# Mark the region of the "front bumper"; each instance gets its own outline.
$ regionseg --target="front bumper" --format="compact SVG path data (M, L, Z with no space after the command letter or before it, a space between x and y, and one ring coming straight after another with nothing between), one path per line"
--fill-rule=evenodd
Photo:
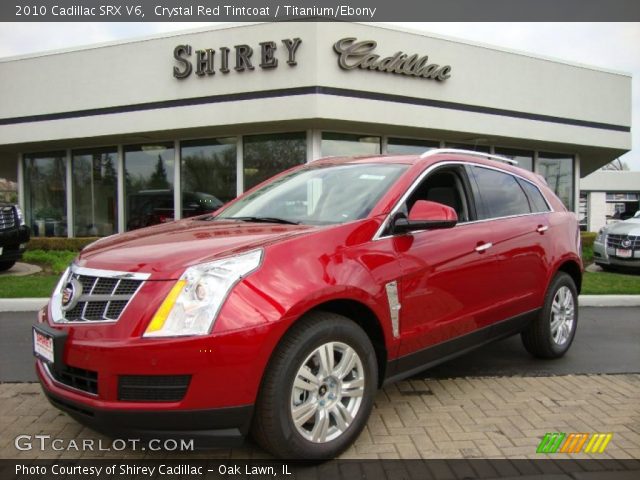
M202 410L156 411L135 410L131 411L113 410L97 408L85 403L80 403L52 392L47 387L42 377L42 368L40 364L38 371L45 394L52 405L65 412L80 423L113 438L146 440L167 439L193 441L196 448L204 448L241 445L249 430L253 409L251 405L236 407Z
M21 226L19 227L0 231L0 247L2 247L2 253L0 256L0 262L13 261L19 260L22 256L26 248L26 245L30 238L30 232L28 226Z
M604 243L594 242L593 250L594 254L594 261L597 265L601 265L628 268L640 268L640 250L633 251L633 258L622 258L615 256L615 249L610 247L606 247Z

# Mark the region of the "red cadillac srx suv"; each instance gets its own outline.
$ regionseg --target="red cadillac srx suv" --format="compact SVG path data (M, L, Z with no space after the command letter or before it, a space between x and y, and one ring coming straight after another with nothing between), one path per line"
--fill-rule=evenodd
M267 451L281 458L329 458L337 455L352 443L368 421L377 389L496 339L520 333L525 348L536 357L558 358L568 351L576 331L582 271L578 222L540 177L495 156L455 150L432 150L420 156L385 156L322 159L291 169L251 190L213 213L104 238L85 248L65 272L33 328L37 372L45 394L54 405L93 429L121 438L156 438L193 439L197 446L236 445L249 433Z

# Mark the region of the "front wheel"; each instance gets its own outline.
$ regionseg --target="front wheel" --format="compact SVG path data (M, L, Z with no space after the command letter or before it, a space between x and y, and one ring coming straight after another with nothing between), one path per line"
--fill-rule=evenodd
M366 333L350 319L329 312L314 312L298 322L285 336L276 350L265 375L257 403L252 432L254 439L266 450L278 457L289 459L322 459L333 458L350 446L365 426L371 411L378 382L376 354L370 340Z
M576 332L578 320L578 297L575 283L571 276L563 272L559 272L554 278L548 288L545 298L545 303L538 317L522 333L522 341L528 352L537 357L551 359L561 357L569 350Z

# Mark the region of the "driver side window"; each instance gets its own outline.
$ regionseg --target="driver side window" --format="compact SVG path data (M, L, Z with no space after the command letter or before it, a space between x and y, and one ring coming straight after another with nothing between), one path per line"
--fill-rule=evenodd
M458 217L458 223L464 223L470 221L473 216L471 209L465 173L462 167L452 167L448 166L437 169L426 177L416 188L406 201L400 211L407 215L417 200L426 200L443 204L449 206L455 210Z

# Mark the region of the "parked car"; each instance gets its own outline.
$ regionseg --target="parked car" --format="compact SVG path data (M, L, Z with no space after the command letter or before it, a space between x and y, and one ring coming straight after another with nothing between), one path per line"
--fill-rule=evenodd
M145 190L127 195L128 209L128 216L127 229L131 230L173 221L174 217L174 191L167 189L160 190ZM201 192L182 192L182 199L183 204L182 213L182 218L186 218L213 212L222 206L223 202L213 195Z
M633 217L623 221L608 225L599 230L598 234L594 242L593 250L595 263L605 270L609 270L620 267L627 268L640 269L640 211L637 211Z
M49 401L81 422L109 435L145 438L163 435L195 439L202 445L235 445L249 433L271 454L284 458L332 458L347 448L366 425L377 389L496 339L521 333L525 349L540 358L557 358L567 353L576 332L582 271L577 220L537 175L483 154L437 149L420 156L383 156L321 160L291 169L258 186L216 212L111 237L88 246L64 274L33 330L37 373Z
M18 205L4 202L0 202L0 271L6 271L13 267L16 262L21 259L30 238L30 233L29 229L25 224L23 213Z

